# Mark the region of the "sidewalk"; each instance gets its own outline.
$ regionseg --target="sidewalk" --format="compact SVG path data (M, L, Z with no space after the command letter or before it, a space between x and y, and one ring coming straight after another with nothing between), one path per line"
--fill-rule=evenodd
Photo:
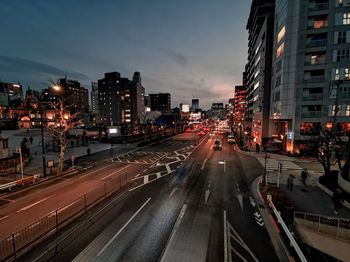
M24 176L32 176L36 174L41 174L43 169L42 147L41 144L41 129L29 129L29 131L25 130L6 130L2 131L2 135L6 137L10 137L10 141L9 145L12 151L15 151L16 146L20 146L23 139L25 137L29 140L30 136L34 139L30 145L31 160L29 164L24 167ZM100 143L93 141L95 142L91 142L86 146L76 145L72 148L69 144L65 152L65 160L70 160L72 155L76 159L80 157L88 155L87 150L90 149L90 154L94 154L102 151L111 150L110 155L111 153L110 159L111 158L120 151L128 151L136 148L137 143L123 144L117 144L112 146L108 143ZM45 154L46 162L52 160L54 161L55 165L57 165L59 160L59 152L53 152L51 147L47 147L45 150Z

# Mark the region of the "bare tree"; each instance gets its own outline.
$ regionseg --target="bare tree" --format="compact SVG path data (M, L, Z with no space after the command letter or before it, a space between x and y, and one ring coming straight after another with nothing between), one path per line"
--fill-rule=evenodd
M333 124L331 128L329 128L326 126L321 126L319 131L318 144L318 160L322 165L324 169L325 175L330 175L332 166L338 164L340 171L341 169L341 158L343 149L341 145L342 145L341 136L342 136L341 132L336 124Z
M78 117L80 115L80 111L70 115L69 109L72 105L66 105L67 98L58 97L57 102L53 103L49 103L49 105L54 111L56 119L55 120L55 125L50 125L46 124L45 126L48 130L53 139L57 144L60 148L58 170L58 175L62 174L64 158L66 148L69 143L68 136L69 131L82 122Z

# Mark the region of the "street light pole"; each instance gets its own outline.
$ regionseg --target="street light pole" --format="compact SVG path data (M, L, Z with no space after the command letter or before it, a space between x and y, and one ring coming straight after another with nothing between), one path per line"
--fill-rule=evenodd
M46 178L46 164L45 151L44 138L43 121L43 116L42 99L42 95L40 95L39 105L41 114L41 135L42 151L43 168L43 177Z

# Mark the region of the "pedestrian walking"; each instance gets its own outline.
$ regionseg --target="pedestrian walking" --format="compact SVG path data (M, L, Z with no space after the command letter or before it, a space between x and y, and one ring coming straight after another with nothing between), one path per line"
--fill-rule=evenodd
M340 205L340 196L338 192L337 191L333 193L332 199L334 206L334 213L337 214L338 214L338 212Z
M306 180L308 176L308 172L306 168L304 168L301 174L301 177L302 183L305 187L306 185Z
M293 175L289 175L288 179L287 180L287 189L290 189L290 191L293 191L294 181L294 177Z
M260 151L260 147L258 143L256 143L256 153L259 153Z
M29 139L31 146L33 143L33 137L31 135Z
M89 157L91 154L91 150L88 146L87 153Z

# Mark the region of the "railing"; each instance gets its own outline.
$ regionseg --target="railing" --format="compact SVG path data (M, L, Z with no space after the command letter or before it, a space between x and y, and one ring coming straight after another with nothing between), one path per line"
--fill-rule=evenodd
M325 79L324 76L313 76L315 77L305 78L304 77L304 82L311 83L324 82Z
M301 115L302 118L320 118L322 116L322 112L316 111L314 112L302 112Z
M321 94L314 94L310 95L304 95L302 98L303 101L319 101L323 100L323 95Z
M301 212L294 212L294 220L297 225L301 225L315 230L321 233L327 234L332 236L338 239L346 240L350 240L350 219L323 216L312 214Z
M327 10L329 7L328 3L318 3L320 4L316 4L309 6L308 10L311 11Z
M0 261L11 260L9 259L15 260L20 255L31 248L45 238L57 232L75 218L85 213L96 204L106 198L131 181L131 179L128 179L128 175L126 172L119 175L117 174L111 177L111 179L97 187L97 188L85 194L64 206L53 211L29 225L22 228L8 236L0 240Z
M326 60L325 56L323 57L317 58L309 60L310 61L305 61L305 65L320 65L325 64Z
M324 39L320 40L312 40L308 43L307 43L306 47L308 48L317 47L322 47L327 45L327 39Z

